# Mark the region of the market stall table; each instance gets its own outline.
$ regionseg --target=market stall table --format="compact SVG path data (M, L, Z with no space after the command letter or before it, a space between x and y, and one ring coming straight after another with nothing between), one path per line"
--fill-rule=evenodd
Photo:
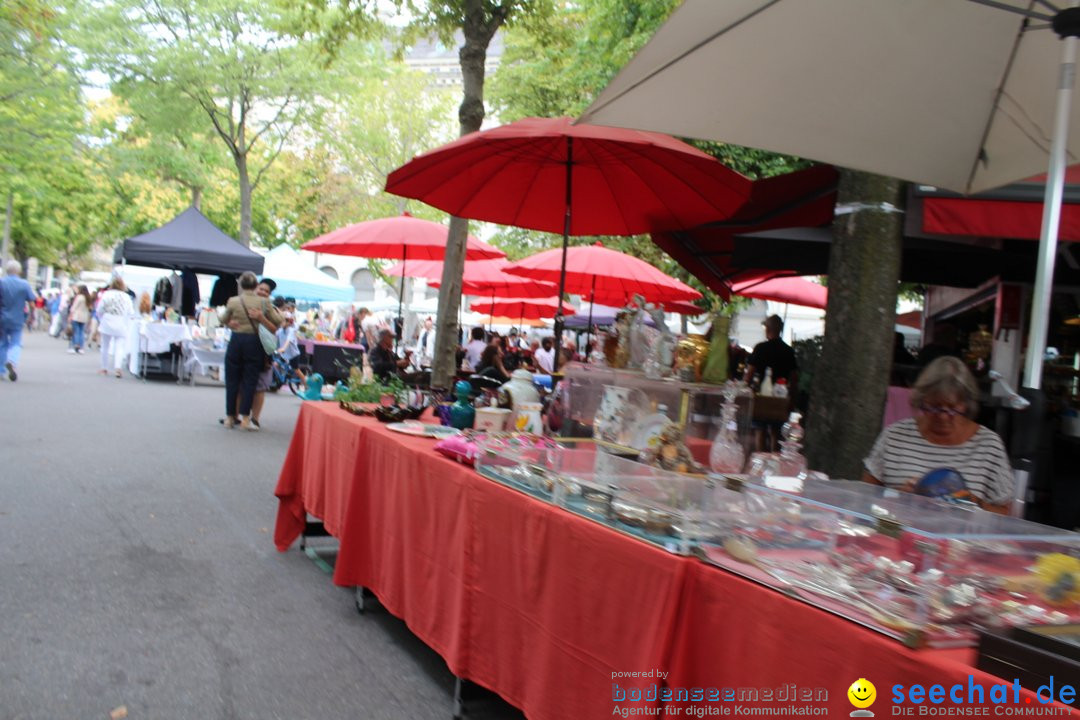
M217 380L224 380L225 348L216 346L212 340L186 340L181 343L182 360L180 368L180 380L194 384L196 373L204 377L210 376Z
M130 323L126 345L129 356L129 371L137 376L146 371L146 358L151 355L156 355L169 352L172 345L181 343L186 340L191 340L191 331L188 324L159 322L141 320Z
M302 533L308 513L321 519L340 545L334 576L336 585L367 587L419 637L443 657L454 674L495 691L533 718L609 718L617 707L641 707L654 702L616 703L619 689L656 687L658 680L631 674L660 671L670 674L663 684L670 688L715 687L777 688L786 684L824 690L829 714L850 711L845 689L861 676L878 683L882 710L892 684L966 684L969 673L991 684L992 678L972 669L973 651L914 651L853 623L691 557L675 555L491 481L433 452L434 440L397 435L370 418L354 417L331 403L308 402L303 405L275 493L280 501L274 541L282 552Z

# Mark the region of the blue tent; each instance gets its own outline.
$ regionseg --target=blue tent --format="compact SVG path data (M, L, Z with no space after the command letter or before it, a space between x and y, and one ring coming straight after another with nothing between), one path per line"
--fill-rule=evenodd
M271 278L277 283L275 295L313 302L323 301L340 302L350 302L354 300L355 290L349 283L338 280L316 268L306 260L294 249L283 244L270 251L265 257L265 265L262 276Z

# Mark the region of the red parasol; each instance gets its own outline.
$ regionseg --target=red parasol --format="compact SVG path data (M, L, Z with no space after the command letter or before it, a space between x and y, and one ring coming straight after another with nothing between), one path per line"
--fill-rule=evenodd
M442 260L445 256L448 228L442 224L413 217L407 212L399 216L384 218L352 224L333 231L302 245L301 249L322 253L363 257L405 260ZM466 260L504 258L506 253L469 235L466 250Z
M492 260L469 261L465 263L462 279L462 293L466 295L481 295L489 297L536 298L547 298L555 296L557 289L555 285L504 272L511 264L508 260L501 258ZM438 287L442 278L443 266L442 261L422 261L409 264L406 269L403 263L396 264L386 271L388 275L399 276L407 272L409 277L420 277L426 279L430 287Z
M321 253L374 258L399 259L405 263L409 260L442 260L445 256L448 228L438 223L416 218L406 212L398 216L356 223L333 231L302 245L301 249ZM469 236L466 245L466 260L505 258L504 252L475 238ZM404 292L403 286L399 296L399 306L396 338L399 343L403 328L401 311Z
M735 283L732 287L732 293L753 298L769 300L822 309L826 309L827 299L827 287L798 276L789 276L779 277L773 276L747 280Z
M680 302L677 301L673 302L665 302L661 304L664 311L678 314L694 316L703 314L708 311L694 303Z
M388 192L417 199L461 217L563 234L564 254L570 235L630 235L658 230L692 227L727 217L749 197L750 181L697 149L663 134L596 126L572 125L570 118L529 118L497 128L473 133L413 159L390 174L386 187ZM569 288L558 275L549 279L560 283L560 298ZM556 342L561 334L562 322L556 318Z
M544 251L512 264L505 272L545 280L558 278L566 293L583 295L590 303L590 318L587 332L591 333L591 307L594 302L613 305L625 305L640 294L648 302L659 303L677 301L692 301L702 297L701 293L660 271L650 264L626 254L606 248L598 242L592 245ZM562 328L557 326L557 340Z
M517 298L501 299L493 301L488 300L474 301L470 306L470 310L480 313L527 319L551 318L556 315L559 305L554 297L546 299L540 298ZM562 315L571 315L576 314L574 308L563 301L562 306Z
M656 303L697 300L702 297L701 293L689 286L665 274L650 264L626 254L605 247L599 242L592 245L570 247L566 251L564 292L581 295L587 299L593 298L604 304L623 304L632 300L635 295L642 295L646 301ZM557 281L562 271L564 253L559 248L541 252L509 265L507 273L549 282Z

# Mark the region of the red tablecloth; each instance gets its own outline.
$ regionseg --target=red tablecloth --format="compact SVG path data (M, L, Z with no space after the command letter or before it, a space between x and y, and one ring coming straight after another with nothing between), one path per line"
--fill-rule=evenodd
M613 703L614 687L649 689L658 679L615 677L615 673L671 672L664 683L669 688L776 688L794 683L798 689L826 690L828 714L850 713L845 690L863 676L878 686L877 716L889 715L892 685L965 683L969 674L989 687L995 680L971 668L974 651L911 651L891 639L695 559L676 556L498 484L431 451L435 440L397 435L371 419L352 416L330 403L304 403L276 491L280 503L274 543L285 551L302 531L305 511L320 518L341 544L333 581L344 586L362 585L374 591L386 607L443 657L454 674L493 689L533 718L607 718L618 708L638 708L652 703Z
M894 684L950 687L958 682L967 688L969 675L987 688L1005 681L974 669L975 649L912 650L881 634L720 569L699 562L690 568L680 606L680 620L673 646L668 684L672 688L777 688L795 683L799 691L825 689L828 700L819 706L827 707L830 715L847 715L853 708L846 696L847 688L858 678L868 678L876 687L879 698L873 709L878 717L894 714L891 699ZM1034 694L1022 689L1020 705L1035 705Z

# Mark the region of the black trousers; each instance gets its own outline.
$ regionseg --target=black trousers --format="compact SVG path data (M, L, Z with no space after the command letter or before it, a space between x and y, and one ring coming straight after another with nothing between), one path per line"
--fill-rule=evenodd
M254 334L233 332L226 352L225 363L226 403L226 417L231 416L235 413L241 416L249 415L259 374L262 372L266 356L258 336ZM236 404L239 397L239 406Z

